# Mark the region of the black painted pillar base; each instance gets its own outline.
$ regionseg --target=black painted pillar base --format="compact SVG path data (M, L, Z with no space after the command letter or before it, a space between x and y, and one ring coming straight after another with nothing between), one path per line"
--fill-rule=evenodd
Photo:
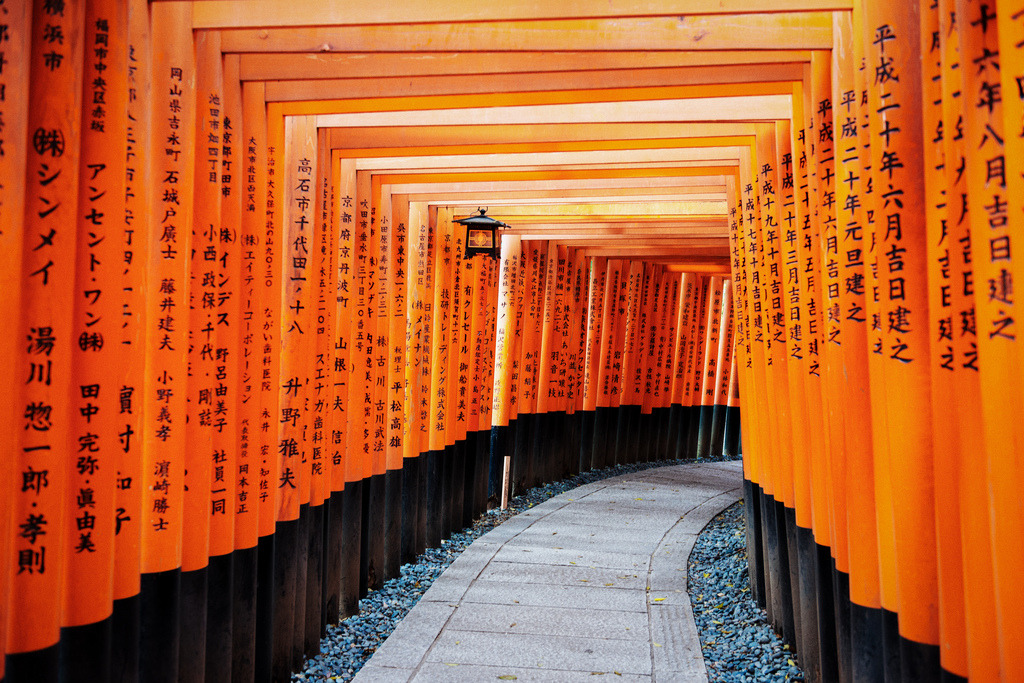
M771 495L765 494L762 499L762 518L765 547L764 551L766 572L766 610L769 621L778 634L782 632L781 620L782 616L781 595L781 578L778 565L779 553L778 525L775 519L776 511L775 501Z
M385 548L386 540L385 531L386 503L385 498L386 494L385 473L371 475L368 500L367 518L364 522L364 533L368 533L369 540L368 547L367 586L368 591L379 589L385 580Z
M761 526L762 552L762 566L764 605L763 605L770 623L774 623L773 618L773 609L774 602L772 592L771 568L772 556L769 535L774 526L770 519L770 512L773 508L773 503L769 494L762 489L758 487L760 512L759 519Z
M141 604L139 595L129 597L114 601L112 616L112 642L119 644L116 648L112 648L111 669L111 682L116 683L137 683L139 679L139 668L140 662L139 651Z
M610 437L614 423L614 409L607 407L597 407L594 413L594 433L593 437L594 463L599 470L609 467L615 460L611 447L613 445Z
M463 528L463 512L465 493L465 473L466 441L462 439L456 442L453 447L452 475L450 481L451 501L449 537Z
M401 502L402 507L401 524L401 537L400 560L402 564L413 562L417 556L416 537L417 508L422 504L419 494L419 473L421 457L413 457L404 459L401 473L402 479Z
M517 420L517 454L519 465L516 478L518 494L536 485L538 460L537 453L533 448L536 426L536 415L532 413L519 413Z
M343 542L344 508L344 491L334 491L328 500L325 542L324 565L324 593L322 621L324 625L337 623L341 617L342 570L344 547Z
M441 508L443 503L441 487L442 483L441 470L444 450L430 450L426 456L426 492L425 515L425 547L439 547L442 536L442 513Z
M492 426L490 434L490 446L488 459L487 492L486 498L488 510L500 506L502 471L503 449L507 427L497 426Z
M723 454L727 457L735 457L740 454L740 416L738 407L726 407L725 412L725 423L723 439Z
M782 634L785 641L794 647L796 642L795 616L793 607L791 575L789 564L790 558L789 547L789 535L787 529L787 522L788 516L787 509L781 501L775 501L775 522L777 527L778 543L778 554L777 563L779 574L779 587L780 591L779 602L781 613Z
M763 610L765 606L764 591L763 555L762 551L763 541L762 529L760 521L760 488L744 477L743 484L745 520L749 580L753 599Z
M673 404L669 406L668 425L666 436L666 458L673 459L677 459L678 447L682 431L680 422L682 414L682 406L679 404Z
M468 430L464 443L463 452L462 509L460 529L469 526L474 518L476 491L476 475L478 463L477 454L477 432Z
M803 628L800 591L800 571L799 538L795 508L785 507L785 522L789 565L790 597L789 605L792 611L795 635L795 640L789 644L799 654L801 650L803 640L807 635Z
M900 636L900 660L903 683L923 683L940 680L942 672L940 661L940 652L938 646L914 641Z
M530 441L529 450L532 470L531 475L530 488L551 481L550 465L551 459L551 451L554 445L554 440L551 435L550 424L550 415L546 413L535 413L533 417L533 424L530 433Z
M4 683L33 683L59 681L59 671L60 647L59 643L50 647L30 652L6 655L5 664L5 676ZM170 683L175 679L165 678L153 679Z
M305 638L306 590L308 574L308 552L310 523L309 512L309 502L299 505L299 523L297 535L297 563L295 577L294 600L294 624L292 636L291 666L293 672L302 667Z
M579 471L584 472L590 471L595 468L594 451L594 437L595 411L581 411L580 421L580 432Z
M694 408L688 405L680 405L678 413L678 437L674 445L673 459L682 460L687 459L689 451L689 445L691 436L690 431L691 414ZM760 493L760 487L756 488Z
M711 432L713 421L713 406L709 405L701 405L699 409L697 445L697 457L707 459L711 454Z
M451 532L451 516L454 446L449 444L440 453L438 474L439 478L438 492L439 498L439 511L440 517L439 524L440 540L448 538Z
M232 676L233 644L234 552L210 557L207 572L207 603L206 626L205 664L204 681L230 681Z
M111 680L111 665L112 621L109 617L96 623L73 627L62 628L60 632L59 645L60 682L104 683Z
M255 658L253 664L255 672L254 682L259 683L267 683L272 680L274 633L274 615L276 540L274 533L259 538L257 549L256 621L255 626Z
M326 513L325 504L309 506L308 513L309 520L307 534L307 557L305 579L304 637L301 652L309 658L319 653L321 636L324 580L324 547L323 542Z
M656 456L656 460L663 461L674 458L674 444L671 443L669 433L671 429L671 406L657 408L654 412L657 416L658 432L658 447Z
M581 472L580 466L581 464L580 456L582 433L582 429L583 411L576 410L572 413L566 413L566 452L565 454L566 462L569 468L569 476L573 476Z
M359 547L359 567L358 598L360 599L366 596L369 590L369 572L371 548L371 541L369 528L371 512L370 498L372 476L362 479L360 489L360 514L358 518L360 525L358 537L360 542Z
M402 469L392 469L386 471L384 475L385 496L384 501L385 522L384 537L384 558L382 582L400 575L402 538Z
M473 514L474 519L482 514L487 510L488 500L488 487L491 452L491 432L489 429L476 432L476 454L477 464L474 502L475 506Z
M851 601L850 610L851 653L853 681L884 681L883 652L883 617L881 609L865 607Z
M882 656L884 679L886 683L897 683L902 680L900 638L898 624L898 613L882 608L882 635L883 639Z
M802 639L798 646L801 651L800 664L808 679L814 681L821 681L821 670L818 616L817 549L811 529L797 526L797 532L799 551L800 587L800 602Z
M688 428L687 449L686 459L692 460L697 458L699 453L699 442L702 407L700 404L691 406Z
M181 604L180 621L179 682L184 683L202 683L205 679L205 666L207 619L208 566L195 570L181 572Z
M724 450L723 441L724 443L725 421L727 406L717 404L712 407L709 454L710 458L719 458L723 456Z
M289 681L293 667L293 655L296 627L296 588L299 569L300 537L301 522L297 519L277 522L274 535L274 580L272 642L273 659L271 669L271 680L276 682Z
M257 597L259 551L257 545L251 548L239 549L234 551L233 568L234 575L232 597L232 653L231 680L235 683L250 683L256 679L256 638L258 602Z
M836 635L836 618L832 584L833 568L833 560L828 546L816 544L817 598L819 655L821 681L839 681L838 646Z
M840 683L853 683L851 648L850 623L849 574L839 570L833 557L832 566L832 582L835 613L835 629L837 649L838 671Z
M340 604L341 618L350 616L358 612L358 602L360 594L360 588L362 535L363 481L346 482L342 495L342 545Z

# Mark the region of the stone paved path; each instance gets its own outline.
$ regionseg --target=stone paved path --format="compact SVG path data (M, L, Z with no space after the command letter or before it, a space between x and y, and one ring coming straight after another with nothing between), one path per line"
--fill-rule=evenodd
M742 496L741 462L666 466L610 478L563 493L512 518L478 539L441 575L354 679L358 683L413 681L617 681L707 681L686 587L686 562L696 536L716 514Z

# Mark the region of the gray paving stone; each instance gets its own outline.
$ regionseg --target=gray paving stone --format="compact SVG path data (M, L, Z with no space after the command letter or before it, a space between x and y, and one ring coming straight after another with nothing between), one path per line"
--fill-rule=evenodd
M496 554L494 560L498 561L528 564L575 565L634 570L647 567L650 554L630 554L619 552L559 548L541 548L521 546L510 543ZM618 550L628 550L628 548L621 548Z
M560 585L588 585L594 587L609 587L645 590L647 583L647 572L641 569L631 570L600 568L585 566L560 566L511 563L494 561L479 576L478 581L499 581L519 583Z
M648 641L648 617L643 613L578 608L520 605L487 605L475 603L463 603L455 612L448 624L448 628L460 631L477 631L512 634L555 635L569 637L597 639Z
M561 585L526 584L519 582L477 581L465 593L463 601L493 604L517 604L559 607L573 607L586 606L592 608L619 611L646 612L647 606L644 591L582 585Z
M443 603L433 603L419 604L411 610L374 654L371 661L377 666L394 668L415 669L423 659L429 649L456 609L454 605Z
M545 635L511 634L495 634L448 629L444 630L427 656L427 662L504 666L575 671L616 670L624 673L651 674L652 665L649 645L641 641L579 638Z
M412 680L415 673L415 669L404 669L381 666L378 665L372 660L363 666L353 679L354 683L401 683Z
M506 678L503 680L515 680L521 683L619 683L648 683L652 680L650 676L624 673L611 670L573 671L550 669L529 669L517 667L496 667L473 665L448 665L437 663L428 663L423 666L412 680L418 683L478 683L482 681L499 681L501 676L515 676L515 679Z

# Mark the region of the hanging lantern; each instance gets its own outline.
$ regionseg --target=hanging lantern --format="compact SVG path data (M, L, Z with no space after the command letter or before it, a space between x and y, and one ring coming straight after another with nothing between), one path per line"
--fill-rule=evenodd
M509 225L486 216L486 208L478 208L479 213L472 216L454 221L466 227L465 249L464 258L471 258L478 254L485 254L497 260L500 256L500 243L498 233L498 227L509 228Z

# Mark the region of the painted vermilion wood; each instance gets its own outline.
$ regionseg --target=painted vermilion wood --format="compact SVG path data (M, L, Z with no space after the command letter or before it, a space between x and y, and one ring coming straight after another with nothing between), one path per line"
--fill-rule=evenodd
M23 144L10 145L0 160L0 176L10 179L0 186L0 201L5 208L0 214L0 312L6 320L16 320L19 315L22 282L21 263L24 234L27 146ZM6 124L4 140L28 140L28 103L30 64L28 59L31 30L31 1L19 0L8 8L8 39L1 54L7 61L1 82L8 93L0 107ZM0 398L0 445L6 453L14 453L19 439L20 409L18 392L4 391ZM0 552L4 558L11 557L13 537L12 498L5 495L0 502ZM0 572L0 605L7 613L13 570L9 562ZM19 380L19 369L16 363L10 362L0 367L0 382L7 388ZM6 358L15 358L21 343L14 335L7 335L1 343L0 354ZM0 465L0 481L13 481L15 474L15 458L6 458ZM6 620L0 625L0 640L6 652L8 627ZM4 665L0 663L0 677L4 671Z
M993 570L990 506L970 504L988 497L988 472L979 472L963 448L984 450L985 444L976 324L965 324L976 319L974 295L970 285L974 282L970 235L970 225L966 170L967 144L963 135L956 132L961 127L965 102L958 33L951 24L956 15L953 0L943 0L940 4L939 25L942 77L942 144L949 199L946 236L948 254L950 313L949 340L952 350L952 393L958 397L955 426L956 475L960 488L960 541L962 546L963 596L968 674L972 680L998 680L1000 673L1000 645ZM937 512L945 506L944 500L937 507ZM937 500L944 498L937 488Z
M966 169L976 324L989 495L992 508L993 554L997 613L1000 626L1001 672L1007 681L1024 674L1024 663L1019 655L1024 643L1019 612L1024 608L1019 591L1010 588L1021 583L1022 547L1006 541L1024 525L1020 496L1010 492L1022 482L1019 458L1006 458L1006 452L1019 453L1022 437L1014 425L1020 423L1021 369L1021 337L1016 327L1016 299L1007 288L1020 268L1015 262L1012 244L1020 245L1022 224L1019 199L1010 194L1020 187L1020 179L1010 175L1021 166L1010 155L1019 148L1020 100L1016 84L1008 91L995 91L1007 77L1000 72L1005 60L992 57L1002 45L1019 42L1019 16L996 13L990 5L977 2L955 2L962 60L978 66L962 70L964 92L963 129L967 150ZM1008 52L1005 65L1020 74L1019 47ZM1003 3L998 6L1000 12L1015 11ZM1008 113L1003 102L1017 101Z
M882 400L888 419L887 439L892 457L878 466L889 468L895 490L892 495L900 635L912 641L931 645L938 644L937 591L935 545L930 396L930 376L927 319L927 277L924 215L916 207L924 206L920 74L920 19L917 7L875 2L866 2L865 40L871 39L866 60L884 70L868 89L872 140L871 176L875 186L875 221L881 312L881 353L884 359L885 387ZM901 486L906 481L916 482L914 487Z
M146 157L151 165L152 181L150 201L154 236L147 256L150 282L158 285L149 287L146 304L146 346L148 354L143 387L143 466L142 571L148 573L163 572L181 567L187 377L189 266L192 239L194 170L191 154L195 141L195 65L191 37L189 6L159 6L151 7L152 63L151 121L152 135ZM181 144L167 143L169 137Z
M867 335L869 320L866 310L865 264L868 260L870 237L865 226L865 184L861 152L861 137L867 135L861 122L866 120L866 106L862 104L863 78L857 66L863 51L863 13L858 6L852 17L838 18L835 33L837 44L833 52L833 126L836 154L836 201L840 230L840 334L842 339L843 371L850 400L845 401L845 443L847 451L847 501L850 565L850 600L859 606L879 608L879 575L876 524L874 478L862 474L873 471L871 396L869 388Z
M965 678L968 674L961 532L961 510L960 451L958 421L959 404L942 398L955 395L952 325L953 315L951 251L955 244L950 233L950 199L955 197L949 190L950 175L946 171L945 127L943 123L944 93L940 23L941 11L937 3L934 8L922 8L921 21L922 87L924 139L923 160L926 213L931 393L934 437L935 515L937 546L939 641L942 668Z
M121 392L128 377L112 376L111 367L117 367L121 353L116 323L123 312L117 228L124 215L128 82L113 82L98 90L93 84L108 68L117 73L127 70L127 7L118 2L89 2L85 10L83 102L105 101L109 108L100 112L90 105L82 113L77 222L73 224L79 236L75 264L70 425L71 439L85 446L78 467L69 470L66 505L67 533L61 553L67 558L62 626L79 626L99 622L112 614L117 462L125 436L120 418Z
M659 0L648 0L632 3L626 8L600 8L568 2L558 2L542 8L529 0L516 0L499 7L484 7L468 2L455 3L432 0L413 7L368 6L355 8L332 8L325 13L324 8L302 8L299 12L294 5L280 0L264 3L256 10L241 0L229 2L204 0L196 3L195 27L238 28L246 27L372 24L398 24L414 22L458 21L462 22L565 18L594 19L603 17L677 15L679 10L672 4ZM730 0L727 2L695 2L687 7L687 12L694 15L728 13L842 10L850 8L850 3L839 0L787 0L783 2L742 2Z

